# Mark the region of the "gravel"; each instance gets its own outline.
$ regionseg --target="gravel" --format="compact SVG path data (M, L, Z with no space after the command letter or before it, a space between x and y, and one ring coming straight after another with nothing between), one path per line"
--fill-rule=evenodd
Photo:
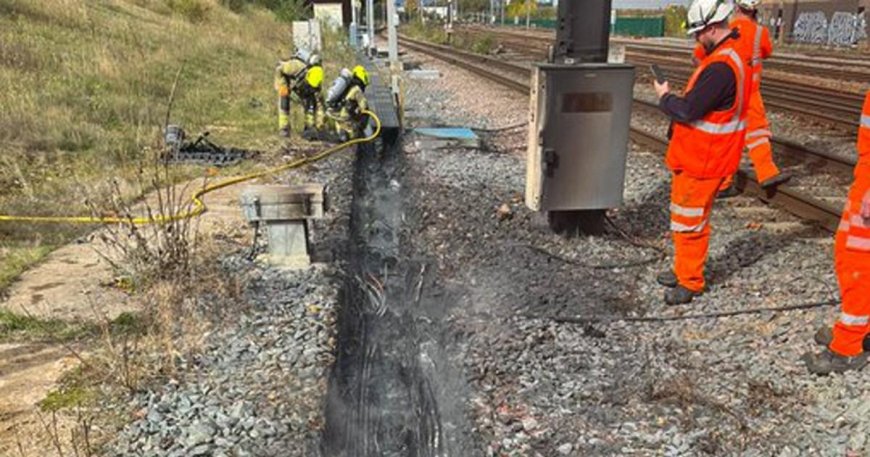
M831 258L831 236L743 196L715 204L712 220L714 230L708 267L711 290L690 306L666 307L654 275L669 266L671 250L667 229L668 175L659 156L634 146L628 157L624 206L609 213L614 225L605 236L567 239L552 234L541 217L523 206L525 127L496 132L482 132L482 148L434 146L411 134L404 145L407 166L402 177L404 254L434 268L433 276L410 275L420 309L389 309L417 332L405 343L419 351L414 363L433 391L439 431L447 442L470 432L477 441L463 448L462 456L713 455L775 456L867 454L870 450L870 371L818 379L807 374L798 358L812 347L812 332L834 317L834 308L661 322L626 322L623 318L679 315L827 301L837 294ZM179 362L179 377L136 396L130 407L143 413L123 430L108 452L112 456L288 456L319 455L327 373L334 360L338 265L288 273L261 267L232 254L223 265L243 278L244 297L206 339L201 355ZM527 120L528 99L453 68L410 53L426 69L440 70L439 80L410 80L406 100L410 126L462 125L489 130L514 126ZM304 178L330 183L334 210L312 230L320 254L337 260L347 255L351 158L347 155L318 164ZM594 316L598 321L585 324L558 323L553 316ZM635 120L662 131L662 122L640 116ZM303 179L291 174L284 181Z
M240 252L222 259L222 266L239 277L245 289L239 302L220 304L227 309L215 310L215 315L225 316L206 337L203 350L193 360L179 361L177 377L137 395L129 406L130 410L143 412L141 418L124 427L105 455L114 456L291 456L316 455L319 449L328 374L334 360L336 307L338 299L337 267L320 264L301 271L284 271L248 261ZM340 257L347 235L347 215L350 202L352 155L343 154L312 166L303 171L278 178L279 182L315 181L330 184L332 209L323 221L316 221L311 232L317 256Z
M610 213L613 221L635 241L634 245L615 232L600 238L563 239L549 233L544 223L522 205L524 136L507 139L504 151L457 148L427 149L424 143L408 141L409 173L416 210L417 250L434 254L443 280L464 293L448 318L457 331L468 338L462 357L472 393L468 408L488 455L827 455L866 455L869 430L870 371L818 379L807 374L799 357L812 347L812 332L833 318L836 309L827 306L809 310L657 323L624 322L619 317L692 314L770 306L823 302L837 297L830 235L806 226L794 218L743 197L717 203L712 220L714 230L708 267L710 291L690 306L668 307L662 303L662 288L655 283L655 273L669 267L670 247L667 231L668 174L657 155L635 148L629 153L624 207ZM440 80L414 83L408 90L411 112L433 114L410 120L418 124L511 125L526 108L527 100L442 64L413 56L444 75ZM606 321L592 324L558 324L552 315L593 315ZM667 258L648 246L664 248Z

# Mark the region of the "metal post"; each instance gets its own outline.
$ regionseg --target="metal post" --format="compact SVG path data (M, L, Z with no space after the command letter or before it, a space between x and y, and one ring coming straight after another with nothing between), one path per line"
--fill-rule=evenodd
M530 14L532 2L532 0L525 0L526 16L526 28L529 29L530 27Z
M390 64L391 68L395 71L399 70L398 50L397 37L396 9L395 0L386 0L387 6L388 47Z
M374 0L366 0L366 23L369 46L369 49L366 51L370 54L373 49L375 49L374 33L375 29L374 18Z
M564 1L559 3L557 32L556 59L565 62L607 62L610 30L611 0L588 0L583 2Z
M504 26L505 20L505 6L506 0L499 0L501 9L500 13L501 17L500 20L501 26Z

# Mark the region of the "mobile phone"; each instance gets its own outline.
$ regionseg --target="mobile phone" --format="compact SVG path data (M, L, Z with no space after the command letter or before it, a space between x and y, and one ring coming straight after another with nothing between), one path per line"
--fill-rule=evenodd
M657 64L651 64L650 67L652 73L656 80L659 84L663 84L666 80L664 73L661 69Z

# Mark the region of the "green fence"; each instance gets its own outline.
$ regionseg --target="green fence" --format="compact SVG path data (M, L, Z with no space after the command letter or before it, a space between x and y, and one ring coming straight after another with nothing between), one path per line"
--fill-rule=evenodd
M664 16L647 17L617 17L615 25L611 31L612 34L617 35L643 37L660 37L664 36L665 28L665 20ZM550 19L535 19L530 21L531 27L552 29L556 27L556 20ZM519 18L519 26L525 27L525 19ZM506 25L514 25L511 20L506 19Z
M658 17L617 17L612 32L615 35L642 37L660 37L664 36L665 26L665 19L662 15Z

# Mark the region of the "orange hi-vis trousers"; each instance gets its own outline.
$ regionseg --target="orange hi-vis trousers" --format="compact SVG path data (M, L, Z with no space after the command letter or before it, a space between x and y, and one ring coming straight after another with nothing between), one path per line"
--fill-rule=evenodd
M870 330L870 219L863 218L860 213L862 199L870 189L870 175L855 180L850 190L835 241L835 267L841 292L841 313L833 328L833 340L830 346L832 352L845 356L854 356L863 352L863 339Z
M760 183L779 175L780 171L774 162L770 140L772 136L760 90L753 90L750 96L747 118L746 148L756 174L757 180ZM726 189L732 185L733 176L728 176L723 184L722 190Z
M704 267L708 252L711 229L710 214L714 200L725 178L694 178L676 170L672 176L670 213L671 211L671 229L673 237L675 254L674 263L674 272L680 285L695 292L701 292L704 288Z

